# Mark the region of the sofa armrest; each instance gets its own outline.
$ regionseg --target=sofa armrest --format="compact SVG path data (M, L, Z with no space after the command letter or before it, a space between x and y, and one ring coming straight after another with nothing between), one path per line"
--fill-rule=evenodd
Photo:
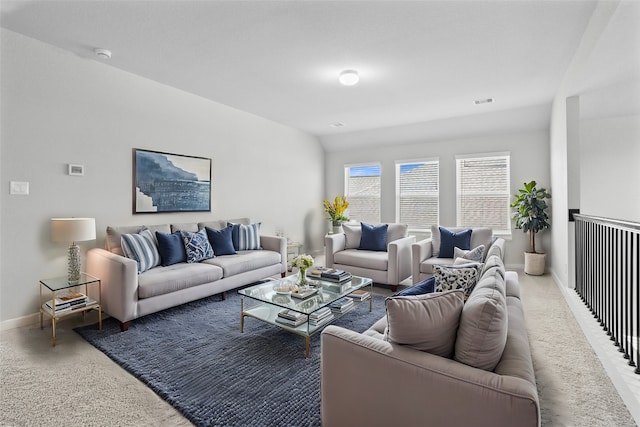
M330 324L321 334L321 414L323 427L354 425L379 426L397 425L408 426L439 425L512 425L538 427L539 422L536 386L520 378L505 376L479 369L445 358L391 343ZM360 400L354 405L353 396L370 396ZM386 404L380 401L379 396L388 396Z
M346 242L346 237L344 233L336 233L338 234L325 235L325 266L330 268L333 267L334 261L334 254L341 251L345 250Z
M286 238L278 236L262 235L260 237L260 244L262 248L266 250L270 250L281 254L281 273L286 273L287 269L287 242Z
M110 252L100 248L94 248L87 251L86 268L87 273L100 279L102 293L101 297L103 311L123 323L137 318L138 286L138 274L136 261ZM92 298L97 299L97 294L90 293ZM92 292L97 292L97 287L91 287Z
M408 236L388 243L388 283L394 287L411 275L411 251L412 245L415 241L415 236Z
M432 239L428 238L417 242L412 244L411 251L412 279L414 285L420 281L420 264L425 260L433 256L432 243Z

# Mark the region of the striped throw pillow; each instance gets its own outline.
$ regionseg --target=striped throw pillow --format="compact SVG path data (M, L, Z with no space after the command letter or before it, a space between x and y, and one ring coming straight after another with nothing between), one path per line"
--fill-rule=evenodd
M153 235L148 228L143 228L138 234L121 234L121 246L126 257L135 260L138 266L138 273L141 273L159 265L161 260Z
M238 233L238 250L254 250L261 249L260 244L260 227L261 223L255 223L249 225L239 224Z

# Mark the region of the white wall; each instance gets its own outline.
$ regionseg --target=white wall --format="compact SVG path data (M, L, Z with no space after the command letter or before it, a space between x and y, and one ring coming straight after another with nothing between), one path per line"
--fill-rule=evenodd
M511 152L511 193L515 194L524 182L535 180L543 187L548 189L550 181L549 156L549 136L546 130L469 138L419 142L390 141L385 145L360 149L326 152L325 173L327 198L344 193L344 168L345 164L379 161L382 166L381 222L395 222L395 161L438 157L440 162L440 224L446 226L456 226L456 172L455 155L500 152ZM512 230L512 240L507 242L507 252L505 263L512 266L523 264L523 253L528 247L528 237L521 230ZM541 249L549 254L552 249L547 236L542 232L537 237Z
M580 150L581 212L585 214L631 221L640 222L640 152L640 114L628 116L582 120L580 127Z
M307 248L320 249L325 228L322 209L324 153L316 138L287 127L122 71L91 59L83 58L2 28L1 101L1 195L0 322L38 312L38 279L66 274L66 246L51 243L49 219L58 216L96 217L98 236L97 241L80 244L83 250L93 246L103 246L106 225L153 224L246 216L263 223L263 233L273 234L278 228L294 239L303 241ZM132 148L141 148L213 158L212 213L132 214ZM29 181L30 196L9 196L9 181ZM76 163L85 165L85 177L74 177L66 174L67 163Z

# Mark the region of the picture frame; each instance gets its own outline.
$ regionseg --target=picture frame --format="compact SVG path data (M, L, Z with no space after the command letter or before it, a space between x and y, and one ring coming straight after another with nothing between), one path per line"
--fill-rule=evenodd
M211 212L211 173L212 159L208 158L133 148L133 214L184 212Z

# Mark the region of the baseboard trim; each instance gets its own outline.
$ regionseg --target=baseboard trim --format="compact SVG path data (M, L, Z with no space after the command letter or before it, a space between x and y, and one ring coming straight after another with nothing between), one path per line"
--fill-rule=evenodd
M28 315L13 319L11 319L0 322L0 331L3 331L23 327L29 326L33 326L39 324L39 313L34 313ZM50 323L50 319L45 319L45 323Z

